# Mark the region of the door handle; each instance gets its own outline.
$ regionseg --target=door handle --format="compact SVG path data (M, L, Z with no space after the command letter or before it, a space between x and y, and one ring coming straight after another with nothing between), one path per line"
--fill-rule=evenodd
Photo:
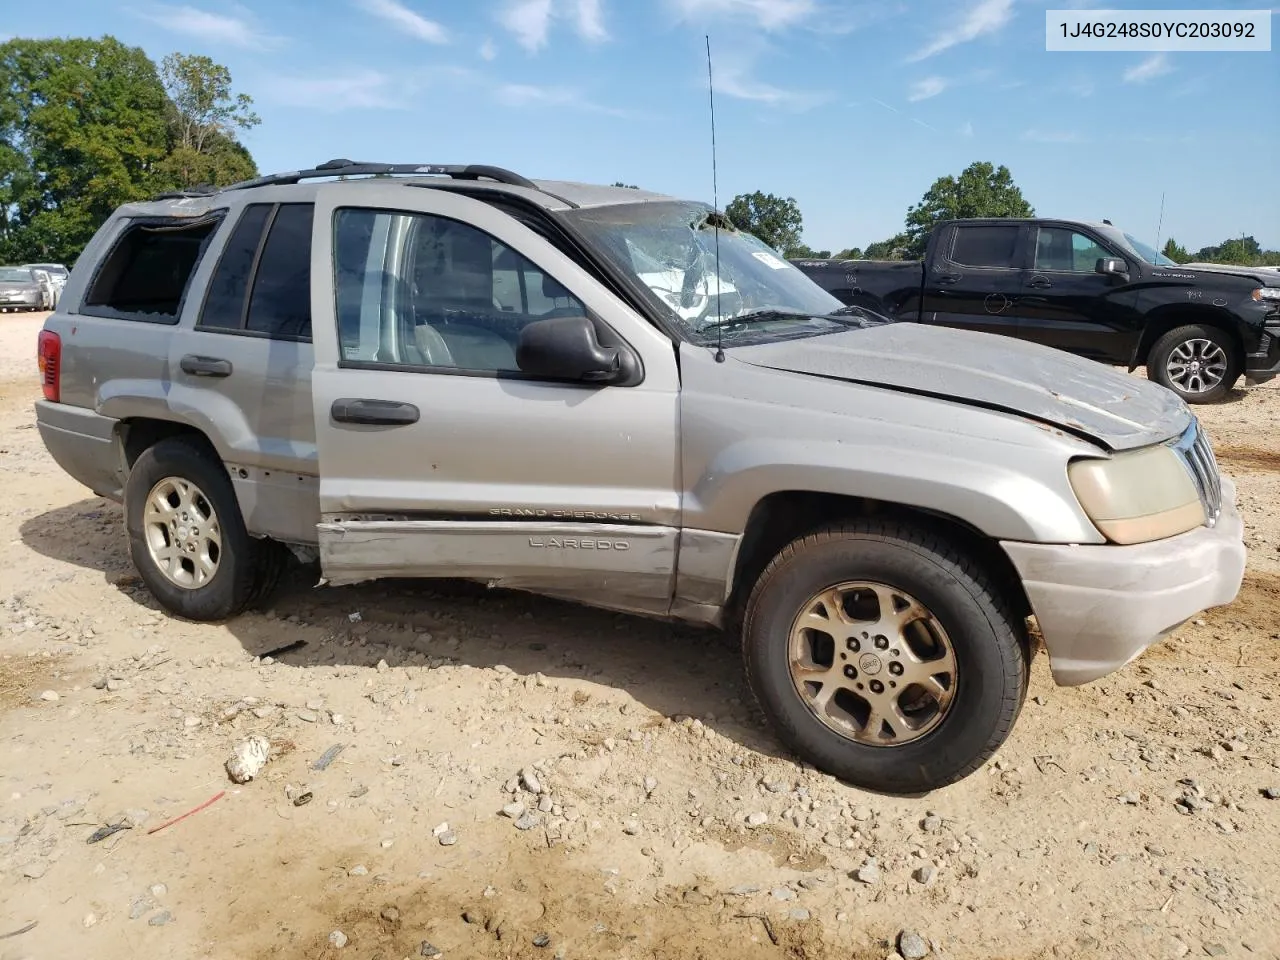
M949 285L959 282L962 278L962 276L958 274L944 274L937 277L936 282L939 284L945 284Z
M228 360L210 357L194 355L184 355L180 361L180 367L183 372L194 376L216 378L224 378L230 376L232 372L232 364Z
M372 399L342 398L334 401L331 407L331 416L334 421L355 424L396 426L416 423L420 416L419 409L414 404L400 402Z
M1052 287L1051 281L1047 278L1038 276L1031 279L1027 285L1032 288L1041 289L1047 289Z

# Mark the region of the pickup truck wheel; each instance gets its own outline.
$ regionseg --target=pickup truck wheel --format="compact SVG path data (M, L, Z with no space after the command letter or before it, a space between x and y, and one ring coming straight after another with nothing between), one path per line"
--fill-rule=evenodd
M1229 334L1213 326L1190 324L1170 330L1154 344L1148 357L1147 368L1152 379L1177 393L1188 403L1211 403L1222 399L1238 380L1243 366L1238 347Z
M238 614L255 595L259 564L259 546L248 536L230 480L221 466L194 444L180 437L160 441L142 453L133 464L125 489L125 513L132 560L149 589L166 610L188 619L200 621L221 620Z
M758 702L788 746L809 763L853 785L891 793L919 793L957 781L980 767L1009 735L1025 697L1029 659L1008 607L980 569L942 540L903 524L863 521L832 526L791 543L777 555L757 581L748 603L742 632L747 677Z

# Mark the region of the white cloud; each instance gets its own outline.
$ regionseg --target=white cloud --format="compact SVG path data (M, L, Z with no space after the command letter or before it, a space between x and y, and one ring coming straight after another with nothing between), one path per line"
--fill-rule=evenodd
M601 6L601 0L576 0L573 18L576 31L582 39L593 42L601 42L610 38L604 24Z
M1027 141L1048 144L1071 144L1085 142L1083 137L1077 133L1072 131L1044 130L1033 128L1025 131L1021 138Z
M998 31L1008 23L1012 16L1013 0L978 0L954 26L940 33L922 49L908 58L908 62L916 62L936 55L950 48Z
M799 110L806 110L828 99L828 95L811 91L804 91L781 88L753 78L743 68L718 68L714 76L714 92L739 99Z
M528 84L508 83L495 88L494 95L498 102L506 106L518 108L550 106L570 108L621 117L629 115L627 111L602 105L589 100L579 91L571 87L543 86Z
M400 30L417 38L431 43L442 44L448 42L446 31L439 23L429 20L396 0L357 0L359 6L368 12L389 22Z
M1145 83L1160 76L1170 73L1173 69L1166 54L1162 53L1156 53L1124 71L1123 80L1128 83Z
M171 32L198 38L212 44L222 44L250 49L266 49L278 44L279 38L267 35L253 25L247 16L237 16L219 13L213 13L189 6L154 5L144 10L136 11L137 15Z
M398 105L390 95L390 77L372 69L340 75L329 74L323 77L310 78L294 77L277 77L265 86L270 99L289 106L312 108L327 111L338 111L355 108L392 108Z
M799 23L814 14L818 8L816 0L668 0L682 19L707 19L719 17L745 19L766 30L779 30Z
M932 76L923 79L913 84L907 98L909 102L917 102L934 97L942 93L949 85L949 81L942 77Z
M498 53L497 46L490 38L486 38L479 48L479 54L481 58L487 61L492 61L497 57Z
M579 38L591 42L603 42L610 38L605 25L602 0L509 0L498 16L499 23L515 37L518 43L531 53L535 53L547 44L554 20L568 20Z
M546 44L552 13L552 0L512 0L499 15L499 22L516 38L518 43L531 52L536 52Z
M959 130L961 136L967 138L972 138L974 135L974 129L971 121L966 121Z

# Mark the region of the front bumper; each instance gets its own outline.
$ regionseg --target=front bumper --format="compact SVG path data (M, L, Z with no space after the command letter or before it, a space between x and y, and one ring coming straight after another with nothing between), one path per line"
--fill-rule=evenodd
M1204 609L1231 603L1241 586L1246 559L1241 518L1235 506L1235 488L1230 478L1222 477L1222 511L1214 528L1203 527L1169 539L1134 545L1057 545L1010 542L1001 543L1020 576L1048 650L1053 678L1059 685L1079 685L1102 677L1126 665L1152 644Z
M1245 371L1246 382L1252 385L1259 385L1280 376L1280 326L1270 325L1264 328L1257 350L1246 354Z

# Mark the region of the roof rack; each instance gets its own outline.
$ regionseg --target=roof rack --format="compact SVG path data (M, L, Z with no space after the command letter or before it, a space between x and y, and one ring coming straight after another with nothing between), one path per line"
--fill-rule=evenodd
M483 178L506 184L537 189L533 182L515 173L496 166L475 165L391 164L334 159L321 164L313 169L274 174L236 183L224 188L225 190L242 189L261 186L294 184L302 180L339 176L351 176L442 175L457 179L475 180Z
M538 189L532 181L518 174L500 167L487 165L394 164L353 161L348 159L333 159L310 169L271 174L239 182L220 188L203 185L157 195L155 199L176 199L205 196L224 191L245 189L264 186L295 184L303 180L341 176L412 176L443 175L454 179L473 180L486 179L505 184Z

